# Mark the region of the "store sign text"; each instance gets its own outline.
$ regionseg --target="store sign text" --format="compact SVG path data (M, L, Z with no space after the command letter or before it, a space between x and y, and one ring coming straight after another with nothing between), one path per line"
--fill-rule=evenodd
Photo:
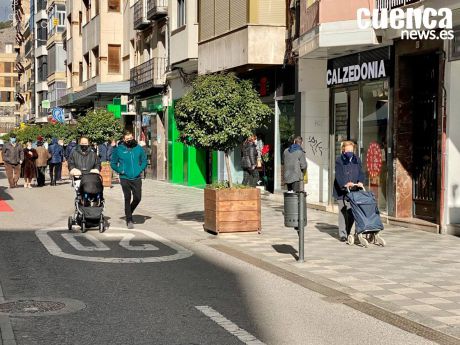
M327 74L327 86L331 86L346 83L356 82L360 81L384 78L388 77L387 76L387 72L385 66L385 60L366 62L360 65L356 65L343 67L334 69L328 69Z

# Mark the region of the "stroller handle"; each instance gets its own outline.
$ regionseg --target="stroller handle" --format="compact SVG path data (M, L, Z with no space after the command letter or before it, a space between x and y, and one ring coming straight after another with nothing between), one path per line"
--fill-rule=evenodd
M359 190L367 191L366 190L363 185L361 188L360 186L357 185L359 184L353 184L353 187L358 187L358 191ZM348 193L352 192L351 191L349 186L346 187Z

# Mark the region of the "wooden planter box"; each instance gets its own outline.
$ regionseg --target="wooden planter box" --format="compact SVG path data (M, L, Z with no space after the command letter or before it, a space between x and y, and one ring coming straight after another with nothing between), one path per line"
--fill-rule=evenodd
M103 181L103 186L106 187L112 187L112 170L109 164L102 164L101 167L101 171L100 173L102 177Z
M215 233L226 232L249 232L254 231L261 232L261 205L260 192L257 188L241 189L222 189L218 190L205 188L204 193L205 220L204 229Z

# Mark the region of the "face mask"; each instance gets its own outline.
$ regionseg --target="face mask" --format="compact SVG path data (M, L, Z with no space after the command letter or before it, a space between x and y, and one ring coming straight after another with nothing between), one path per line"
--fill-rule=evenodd
M14 144L15 142L16 144L16 138L10 138L10 143Z
M80 145L81 151L83 152L87 152L89 148L89 145Z
M344 153L347 158L350 159L354 156L354 153L352 152L346 152Z
M131 148L135 146L136 146L136 141L133 139L129 139L131 140L126 141L126 145Z

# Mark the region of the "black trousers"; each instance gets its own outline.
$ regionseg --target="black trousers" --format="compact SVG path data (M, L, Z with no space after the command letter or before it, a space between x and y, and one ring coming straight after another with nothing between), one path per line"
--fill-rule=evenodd
M50 172L51 185L55 185L57 180L59 180L61 175L62 163L50 163L49 167L50 169L49 174Z
M140 202L142 193L142 180L143 179L139 178L134 180L120 179L121 184L124 196L126 221L129 222L133 220L132 214Z
M247 185L252 187L256 187L259 179L259 173L257 169L252 170L250 169L244 169L243 172L243 179L242 183L243 185Z
M37 170L37 185L40 187L45 185L45 178L46 166L42 167L38 167Z

